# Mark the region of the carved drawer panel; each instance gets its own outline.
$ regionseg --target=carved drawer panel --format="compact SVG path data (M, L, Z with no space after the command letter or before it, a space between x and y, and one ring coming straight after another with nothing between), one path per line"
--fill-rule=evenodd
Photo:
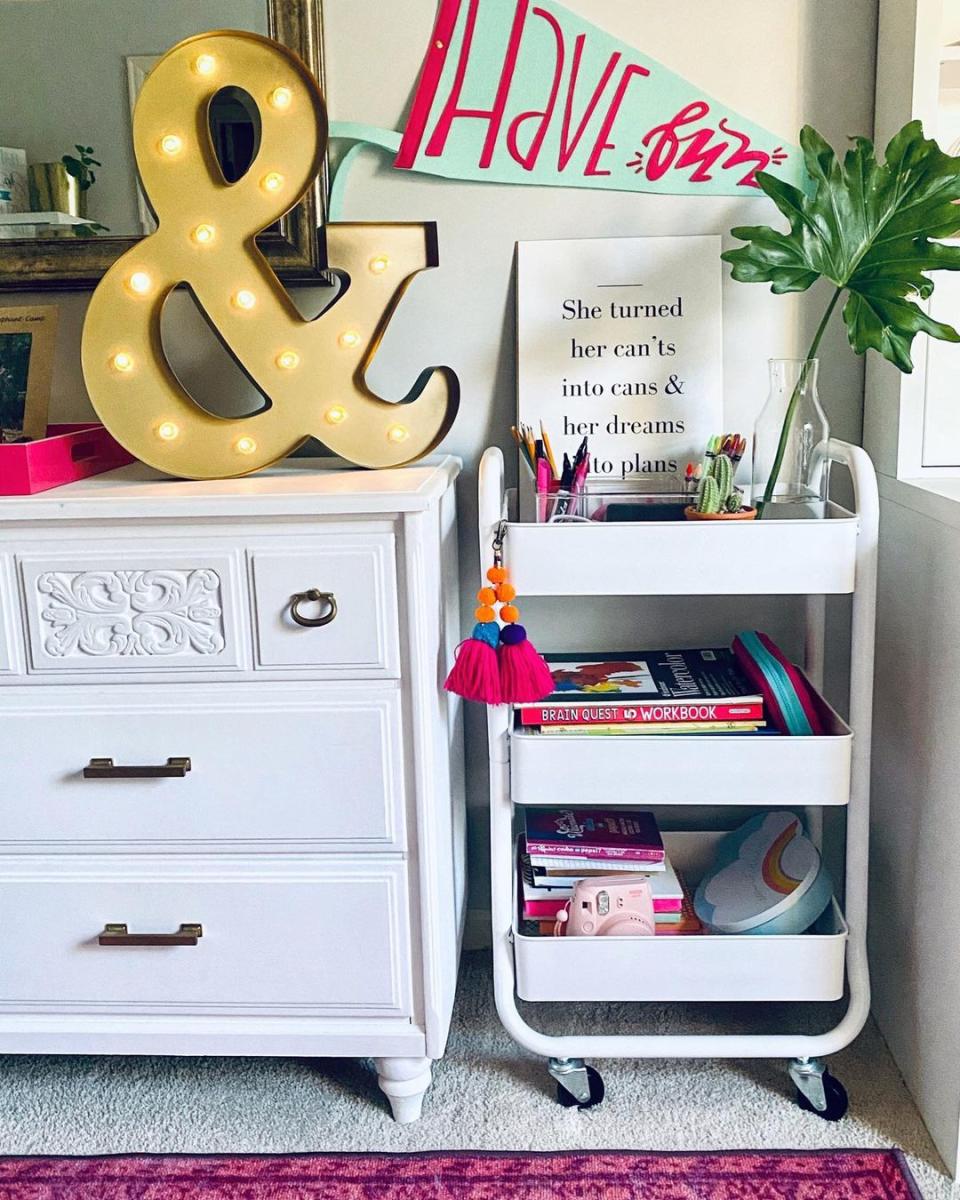
M27 616L28 671L40 673L94 671L151 673L243 669L246 657L242 626L242 571L236 554L191 549L188 554L163 554L125 549L75 555L19 556L18 563Z

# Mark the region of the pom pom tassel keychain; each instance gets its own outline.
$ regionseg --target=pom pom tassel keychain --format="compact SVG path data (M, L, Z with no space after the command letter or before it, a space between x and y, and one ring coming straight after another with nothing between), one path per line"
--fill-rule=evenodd
M493 606L496 601L496 594L492 587L484 587L476 594L480 605L475 611L476 623L470 637L457 646L455 662L444 684L445 689L468 700L494 705L502 702L499 666L497 655L500 633Z
M520 611L516 604L516 590L509 581L507 571L503 564L503 540L506 529L505 521L498 525L493 543L494 565L487 573L488 579L494 584L496 598L500 605L499 617L502 624L498 653L501 697L504 703L532 703L544 698L554 690L552 675L544 660L530 641L523 625L519 624Z
M502 702L498 659L496 648L499 642L500 631L491 607L481 601L481 606L476 611L484 614L475 625L470 638L465 640L457 647L455 661L444 684L445 689L468 700L489 704L498 704ZM481 589L480 596L491 589ZM489 610L489 619L484 615Z
M467 699L493 704L502 703L530 703L542 699L553 691L553 680L548 667L527 637L526 630L519 623L519 610L515 604L516 592L508 580L502 552L505 523L500 522L493 542L494 564L485 574L491 586L481 588L477 595L476 624L470 637L458 647L456 661L445 683L445 688ZM499 617L505 624L501 630L496 620L495 603L500 605Z

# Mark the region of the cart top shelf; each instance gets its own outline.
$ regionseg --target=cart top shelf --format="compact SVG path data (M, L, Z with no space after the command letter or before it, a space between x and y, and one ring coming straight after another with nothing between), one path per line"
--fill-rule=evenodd
M507 523L505 547L513 582L522 596L601 595L834 594L854 591L859 517L831 503L823 519L772 519L748 522L658 522L575 524Z

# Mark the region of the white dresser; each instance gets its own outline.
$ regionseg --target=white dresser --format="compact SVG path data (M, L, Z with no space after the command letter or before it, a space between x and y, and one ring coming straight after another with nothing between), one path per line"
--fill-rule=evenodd
M397 1120L415 1120L449 1030L465 904L465 850L460 711L441 685L458 636L454 458L389 471L337 470L301 458L241 481L174 482L138 465L32 497L0 499L0 1053L372 1056Z

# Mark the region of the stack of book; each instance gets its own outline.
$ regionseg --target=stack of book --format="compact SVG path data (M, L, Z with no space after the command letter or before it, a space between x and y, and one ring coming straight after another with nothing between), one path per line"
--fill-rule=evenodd
M524 812L525 829L520 858L521 919L530 924L529 932L553 936L558 912L567 905L579 880L609 875L644 874L650 881L657 935L701 932L689 895L667 857L655 818L651 812L621 809L596 809L530 808Z
M592 659L576 654L554 654L545 656L554 680L555 691L543 701L517 706L521 727L546 735L583 734L611 735L676 734L755 734L765 732L763 696L754 692L741 674L731 651L725 647L595 655Z

